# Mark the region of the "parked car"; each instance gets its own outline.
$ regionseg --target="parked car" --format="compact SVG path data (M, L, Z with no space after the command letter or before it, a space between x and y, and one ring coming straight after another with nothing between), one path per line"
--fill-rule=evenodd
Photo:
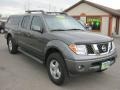
M54 12L34 11L26 11L29 13L22 15L14 15L10 16L6 24L5 29L7 32L5 35L7 41L8 49L11 54L15 54L19 51L26 55L43 64L47 67L48 75L52 82L58 85L62 85L66 79L67 78L71 76L71 74L78 74L82 72L94 71L95 72L101 72L106 70L112 65L115 63L116 58L117 54L113 40L114 39L107 36L97 34L90 32L86 32L84 27L77 21L71 17L64 13L58 12Z
M0 33L4 33L5 23L5 21L0 21Z

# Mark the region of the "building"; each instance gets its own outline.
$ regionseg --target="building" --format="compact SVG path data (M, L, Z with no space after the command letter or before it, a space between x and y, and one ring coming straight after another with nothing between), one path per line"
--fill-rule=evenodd
M115 35L120 35L120 10L116 10L111 8L100 5L89 1L83 0L82 0L78 2L72 6L65 10L63 11L65 12L69 15L70 15L77 19L77 20L81 20L85 23L89 24L92 28L92 31L98 33L110 36Z

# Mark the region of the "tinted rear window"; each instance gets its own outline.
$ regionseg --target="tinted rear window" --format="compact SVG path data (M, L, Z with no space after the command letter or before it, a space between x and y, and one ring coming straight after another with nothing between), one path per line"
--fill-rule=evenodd
M15 25L19 25L20 19L21 21L22 16L13 16L9 17L9 18L7 22L8 24Z

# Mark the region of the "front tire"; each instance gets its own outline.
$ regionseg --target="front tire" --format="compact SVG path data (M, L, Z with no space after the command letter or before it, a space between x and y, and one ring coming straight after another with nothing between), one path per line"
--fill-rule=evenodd
M2 30L1 28L0 33L3 34L4 32L3 28Z
M66 71L65 64L62 57L59 53L55 52L57 53L53 53L48 56L47 63L47 68L49 77L53 83L55 83L57 85L62 85L64 82L66 75Z
M108 69L103 69L105 70L99 70L95 72L98 72L100 73L106 71Z
M16 54L18 51L18 47L15 43L15 41L11 38L13 37L9 37L7 41L8 47L9 52L12 54Z

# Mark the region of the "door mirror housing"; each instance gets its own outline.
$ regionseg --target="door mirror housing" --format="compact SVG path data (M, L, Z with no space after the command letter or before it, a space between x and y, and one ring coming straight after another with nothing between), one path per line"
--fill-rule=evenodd
M92 29L92 27L91 26L87 26L86 24L86 29L87 31L91 31Z
M37 31L42 33L42 30L40 26L38 26L32 25L31 29L34 31Z

